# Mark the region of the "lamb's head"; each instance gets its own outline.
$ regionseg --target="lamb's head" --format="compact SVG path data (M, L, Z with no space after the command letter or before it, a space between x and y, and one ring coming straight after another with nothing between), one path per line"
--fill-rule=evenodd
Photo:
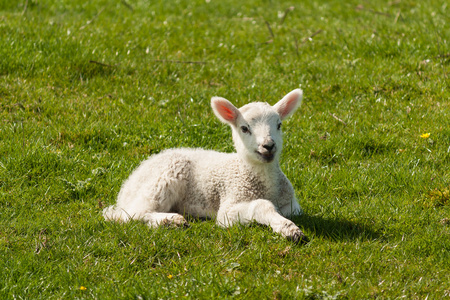
M227 124L232 128L234 144L237 152L242 158L251 163L256 164L277 162L282 149L282 142L281 122L294 113L301 103L303 93L299 88L289 93L273 106L266 103L256 102L245 105L238 109L226 99L218 97L212 97L211 104L214 112L221 121Z

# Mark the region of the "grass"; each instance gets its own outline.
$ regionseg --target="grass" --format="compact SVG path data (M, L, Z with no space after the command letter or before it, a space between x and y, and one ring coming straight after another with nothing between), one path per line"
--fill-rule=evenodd
M154 1L126 0L96 1L0 0L0 255L1 265L0 296L5 299L62 298L197 298L342 299L379 298L438 299L450 296L450 239L448 190L450 186L449 8L446 1L309 1L304 3L269 1ZM114 203L121 184L142 159L165 148L185 146L233 152L229 129L219 124L209 106L210 97L219 94L240 106L251 101L266 101L272 104L297 86L304 90L305 100L300 110L284 126L286 143L281 166L292 183L306 215L295 220L312 241L304 246L294 245L261 226L218 228L213 221L192 220L190 229L150 229L140 223L116 224L103 221L101 207Z

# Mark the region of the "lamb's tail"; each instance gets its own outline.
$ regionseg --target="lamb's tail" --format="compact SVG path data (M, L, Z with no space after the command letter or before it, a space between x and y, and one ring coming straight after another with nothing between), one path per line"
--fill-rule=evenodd
M119 207L112 205L113 206L106 207L103 211L103 217L107 220L123 222L127 222L131 217L130 216L126 211Z

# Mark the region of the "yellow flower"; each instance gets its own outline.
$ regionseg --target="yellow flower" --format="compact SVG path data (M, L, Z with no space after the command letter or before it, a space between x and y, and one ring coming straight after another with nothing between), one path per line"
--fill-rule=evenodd
M87 290L87 288L83 286L80 286L80 290L84 290L82 291Z
M168 275L167 277L168 279L172 279L174 277L172 275Z
M426 139L424 138L428 138L430 135L430 133L423 133L425 134L421 134L420 137Z

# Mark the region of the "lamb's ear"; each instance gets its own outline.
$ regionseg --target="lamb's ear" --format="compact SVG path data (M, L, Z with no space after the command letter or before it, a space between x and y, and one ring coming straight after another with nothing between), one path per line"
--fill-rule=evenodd
M211 101L211 105L213 110L215 114L222 122L234 125L236 125L236 121L240 114L239 110L230 102L224 98L218 97L212 97Z
M273 108L277 111L280 116L281 120L283 120L292 115L295 111L301 104L303 95L303 91L300 89L295 89L282 98L279 102L274 105Z

